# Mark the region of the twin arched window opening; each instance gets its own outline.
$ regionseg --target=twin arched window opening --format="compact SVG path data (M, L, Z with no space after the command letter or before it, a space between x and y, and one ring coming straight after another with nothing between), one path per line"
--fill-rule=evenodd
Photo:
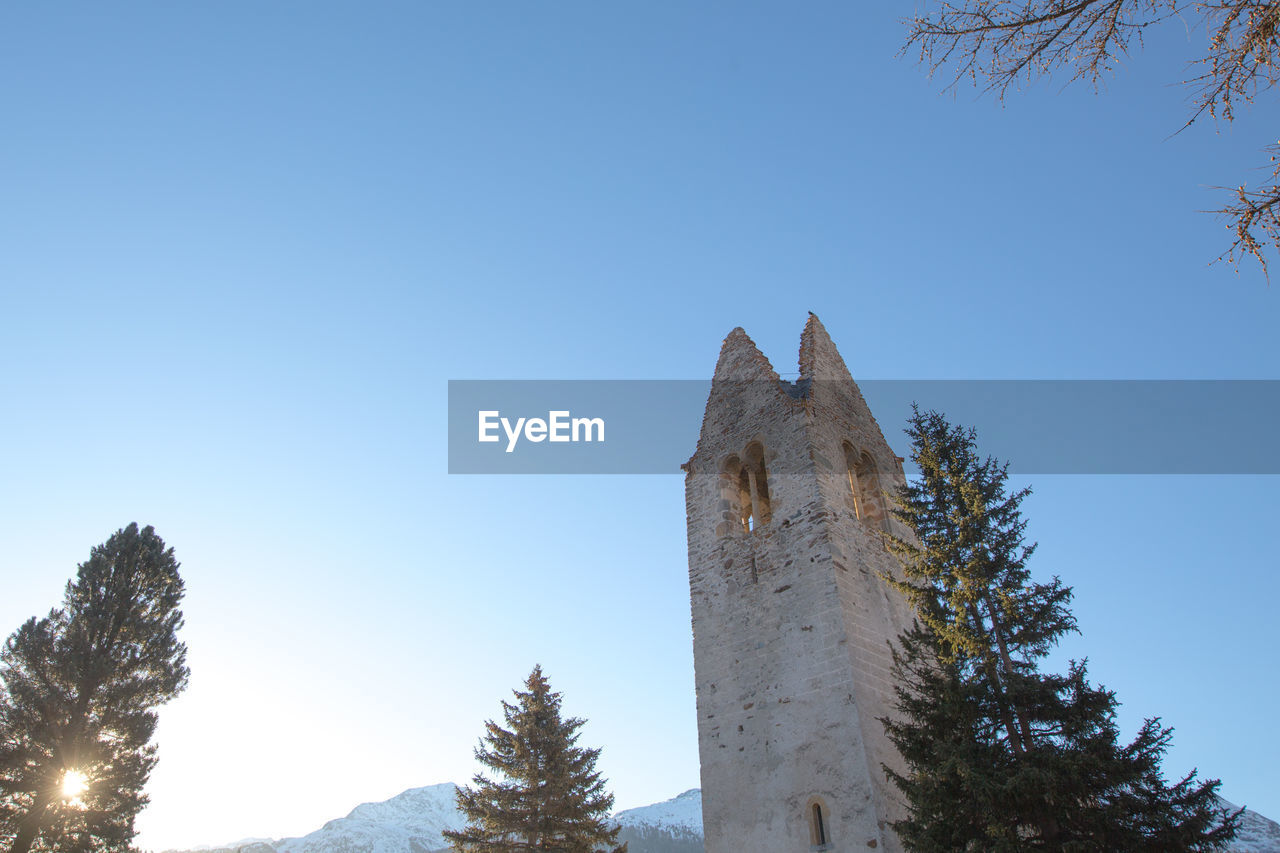
M884 496L876 464L867 451L858 449L846 441L843 446L847 478L856 516L867 526L883 530L888 530L888 515L885 508Z
M744 534L751 534L771 521L771 509L770 492L763 445L759 442L751 442L741 455L732 455L725 462L722 473L723 491L735 523Z
M771 521L771 498L764 446L759 442L751 442L742 453L729 456L723 464L721 476L723 506L727 507L728 520L744 534L751 534ZM842 444L849 492L856 517L869 527L888 531L888 512L877 466L871 455L846 441Z

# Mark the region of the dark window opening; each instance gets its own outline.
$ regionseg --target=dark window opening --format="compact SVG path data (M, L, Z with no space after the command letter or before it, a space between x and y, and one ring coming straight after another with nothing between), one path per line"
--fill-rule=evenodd
M737 455L730 456L722 466L722 499L728 508L727 513L732 523L744 534L751 534L771 520L771 503L768 476L765 466L763 446L758 442L752 442L741 457Z
M871 527L888 530L888 515L885 508L885 501L876 464L868 452L855 449L849 442L843 444L849 488L853 498L855 513L859 520Z

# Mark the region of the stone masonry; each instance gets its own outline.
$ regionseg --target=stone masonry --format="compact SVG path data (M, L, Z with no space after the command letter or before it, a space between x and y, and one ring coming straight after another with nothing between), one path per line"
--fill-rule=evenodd
M908 607L881 577L901 570L883 543L882 531L902 532L888 516L886 492L904 483L901 461L890 448L836 348L816 316L811 315L801 338L799 380L785 383L740 327L726 337L718 361L696 452L685 466L690 582L706 853L901 850L886 822L900 818L902 806L881 765L900 766L878 718L891 713L890 641L910 622Z

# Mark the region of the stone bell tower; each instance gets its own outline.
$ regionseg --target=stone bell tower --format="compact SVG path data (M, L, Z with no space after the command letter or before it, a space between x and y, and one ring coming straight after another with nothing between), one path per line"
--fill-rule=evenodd
M689 562L706 853L901 850L887 822L903 816L900 800L881 767L901 765L878 720L892 708L889 642L911 621L908 607L880 576L901 570L882 542L881 531L899 530L887 512L887 493L905 482L900 461L888 445L836 348L816 316L811 315L801 337L798 381L784 382L742 329L733 329L722 346L695 454L685 466Z

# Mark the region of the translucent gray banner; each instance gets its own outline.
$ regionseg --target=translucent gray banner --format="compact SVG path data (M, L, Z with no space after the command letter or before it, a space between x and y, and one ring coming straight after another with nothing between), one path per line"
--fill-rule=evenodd
M1280 474L1280 380L859 380L858 385L893 450L906 457L910 445L903 431L913 403L944 413L953 423L976 428L981 451L1010 463L1011 472L1024 474ZM448 451L450 474L676 474L695 449L711 381L681 380L450 380Z

